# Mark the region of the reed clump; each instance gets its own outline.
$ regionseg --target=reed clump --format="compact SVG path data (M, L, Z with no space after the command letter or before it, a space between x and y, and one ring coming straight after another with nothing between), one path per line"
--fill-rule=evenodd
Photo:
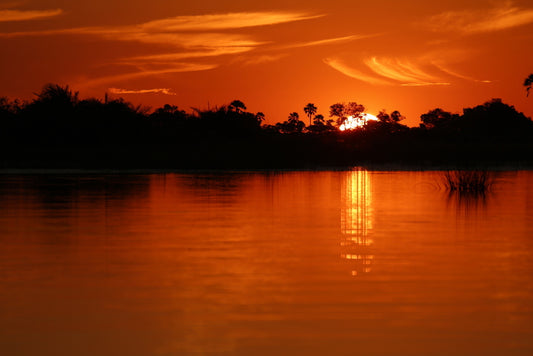
M490 189L493 183L493 179L490 172L482 170L467 171L461 170L456 170L454 171L448 171L444 173L444 184L447 190L451 192L468 193L485 193Z

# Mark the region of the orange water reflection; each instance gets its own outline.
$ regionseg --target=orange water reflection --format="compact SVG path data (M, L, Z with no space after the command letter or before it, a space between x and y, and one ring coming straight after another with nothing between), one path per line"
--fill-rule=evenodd
M505 172L487 202L474 209L451 199L435 185L439 172L372 172L357 170L326 172L201 173L189 174L45 176L0 177L0 351L7 355L77 356L226 354L249 355L295 354L317 355L338 354L434 356L449 355L533 355L533 172Z
M355 276L371 271L374 256L371 252L372 246L374 242L372 238L373 220L373 210L371 178L369 172L362 169L347 172L343 177L341 192L341 228L342 236L341 247L342 249L341 258L351 261L352 270L351 274Z

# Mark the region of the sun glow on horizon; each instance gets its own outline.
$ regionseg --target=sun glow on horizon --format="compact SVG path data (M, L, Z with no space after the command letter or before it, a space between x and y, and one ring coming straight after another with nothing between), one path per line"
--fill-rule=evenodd
M378 119L377 117L371 114L367 113L363 113L360 115L355 117L353 116L348 116L344 122L340 125L339 130L343 131L348 130L352 130L363 127L367 124L368 121L377 121Z

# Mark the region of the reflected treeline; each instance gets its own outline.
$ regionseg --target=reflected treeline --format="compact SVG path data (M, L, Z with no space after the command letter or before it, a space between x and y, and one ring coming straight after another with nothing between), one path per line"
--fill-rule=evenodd
M374 256L372 253L372 246L374 242L371 237L373 225L372 189L369 174L366 170L355 170L347 173L343 178L341 204L341 228L342 236L341 247L342 253L340 257L349 261L352 269L352 275L356 276L365 273L370 273Z
M150 180L149 175L128 175L127 181L120 175L82 175L70 174L66 175L58 174L38 174L34 175L6 175L0 177L0 197L5 200L14 195L33 196L37 201L48 209L61 209L68 208L80 201L86 204L101 204L105 202L111 206L121 205L126 201L148 197Z
M188 191L194 193L194 197L202 199L212 200L218 203L223 203L234 202L242 193L243 185L247 178L247 174L229 173L224 173L219 172L215 173L199 173L192 175L171 175L171 184L184 188Z
M454 114L437 108L422 115L419 127L410 128L399 123L404 118L397 110L389 114L382 110L377 121L368 121L358 129L342 131L338 130L348 117L364 115L364 106L355 103L335 104L330 107L330 119L326 120L313 103L306 104L304 111L309 120L309 126L300 120L297 112L290 113L288 120L274 125L265 125L265 114L248 112L243 102L235 100L228 105L205 110L195 109L190 114L172 105L165 105L152 111L141 106L135 106L121 99L81 99L70 88L57 85L48 85L30 102L11 101L0 97L0 167L7 168L263 168L310 168L320 166L350 166L368 163L420 163L428 165L517 162L531 162L533 151L533 124L531 120L497 98L473 108L464 109L462 114Z

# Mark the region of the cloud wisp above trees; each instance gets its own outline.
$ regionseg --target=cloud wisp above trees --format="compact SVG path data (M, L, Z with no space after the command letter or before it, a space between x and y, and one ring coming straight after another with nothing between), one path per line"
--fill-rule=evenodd
M137 56L116 58L112 64L123 66L126 71L128 67L131 72L84 80L83 85L100 84L159 74L209 70L219 66L224 56L241 55L255 50L269 42L258 40L246 32L237 30L244 28L255 28L316 19L326 15L292 11L265 11L263 12L234 12L219 14L209 14L189 16L177 16L154 20L134 25L122 26L96 26L11 32L0 33L0 38L13 38L47 36L63 36L68 35L97 37L105 41L136 42L153 47L144 47ZM324 45L354 40L356 36L344 36L342 37L297 43L290 47L303 47ZM27 16L34 15L52 15L51 11L38 13L28 12ZM272 55L268 58L281 58L281 55ZM8 13L15 10L4 10L6 19ZM255 63L253 59L247 58L247 63ZM278 52L284 48L272 49ZM204 63L207 58L212 63ZM131 67L136 68L132 73Z
M347 76L371 84L380 85L419 86L435 86L452 85L442 75L442 70L434 65L425 61L391 57L378 57L374 56L365 59L356 65L363 69L354 68L353 65L346 64L343 60L336 58L328 58L323 61L332 68Z

